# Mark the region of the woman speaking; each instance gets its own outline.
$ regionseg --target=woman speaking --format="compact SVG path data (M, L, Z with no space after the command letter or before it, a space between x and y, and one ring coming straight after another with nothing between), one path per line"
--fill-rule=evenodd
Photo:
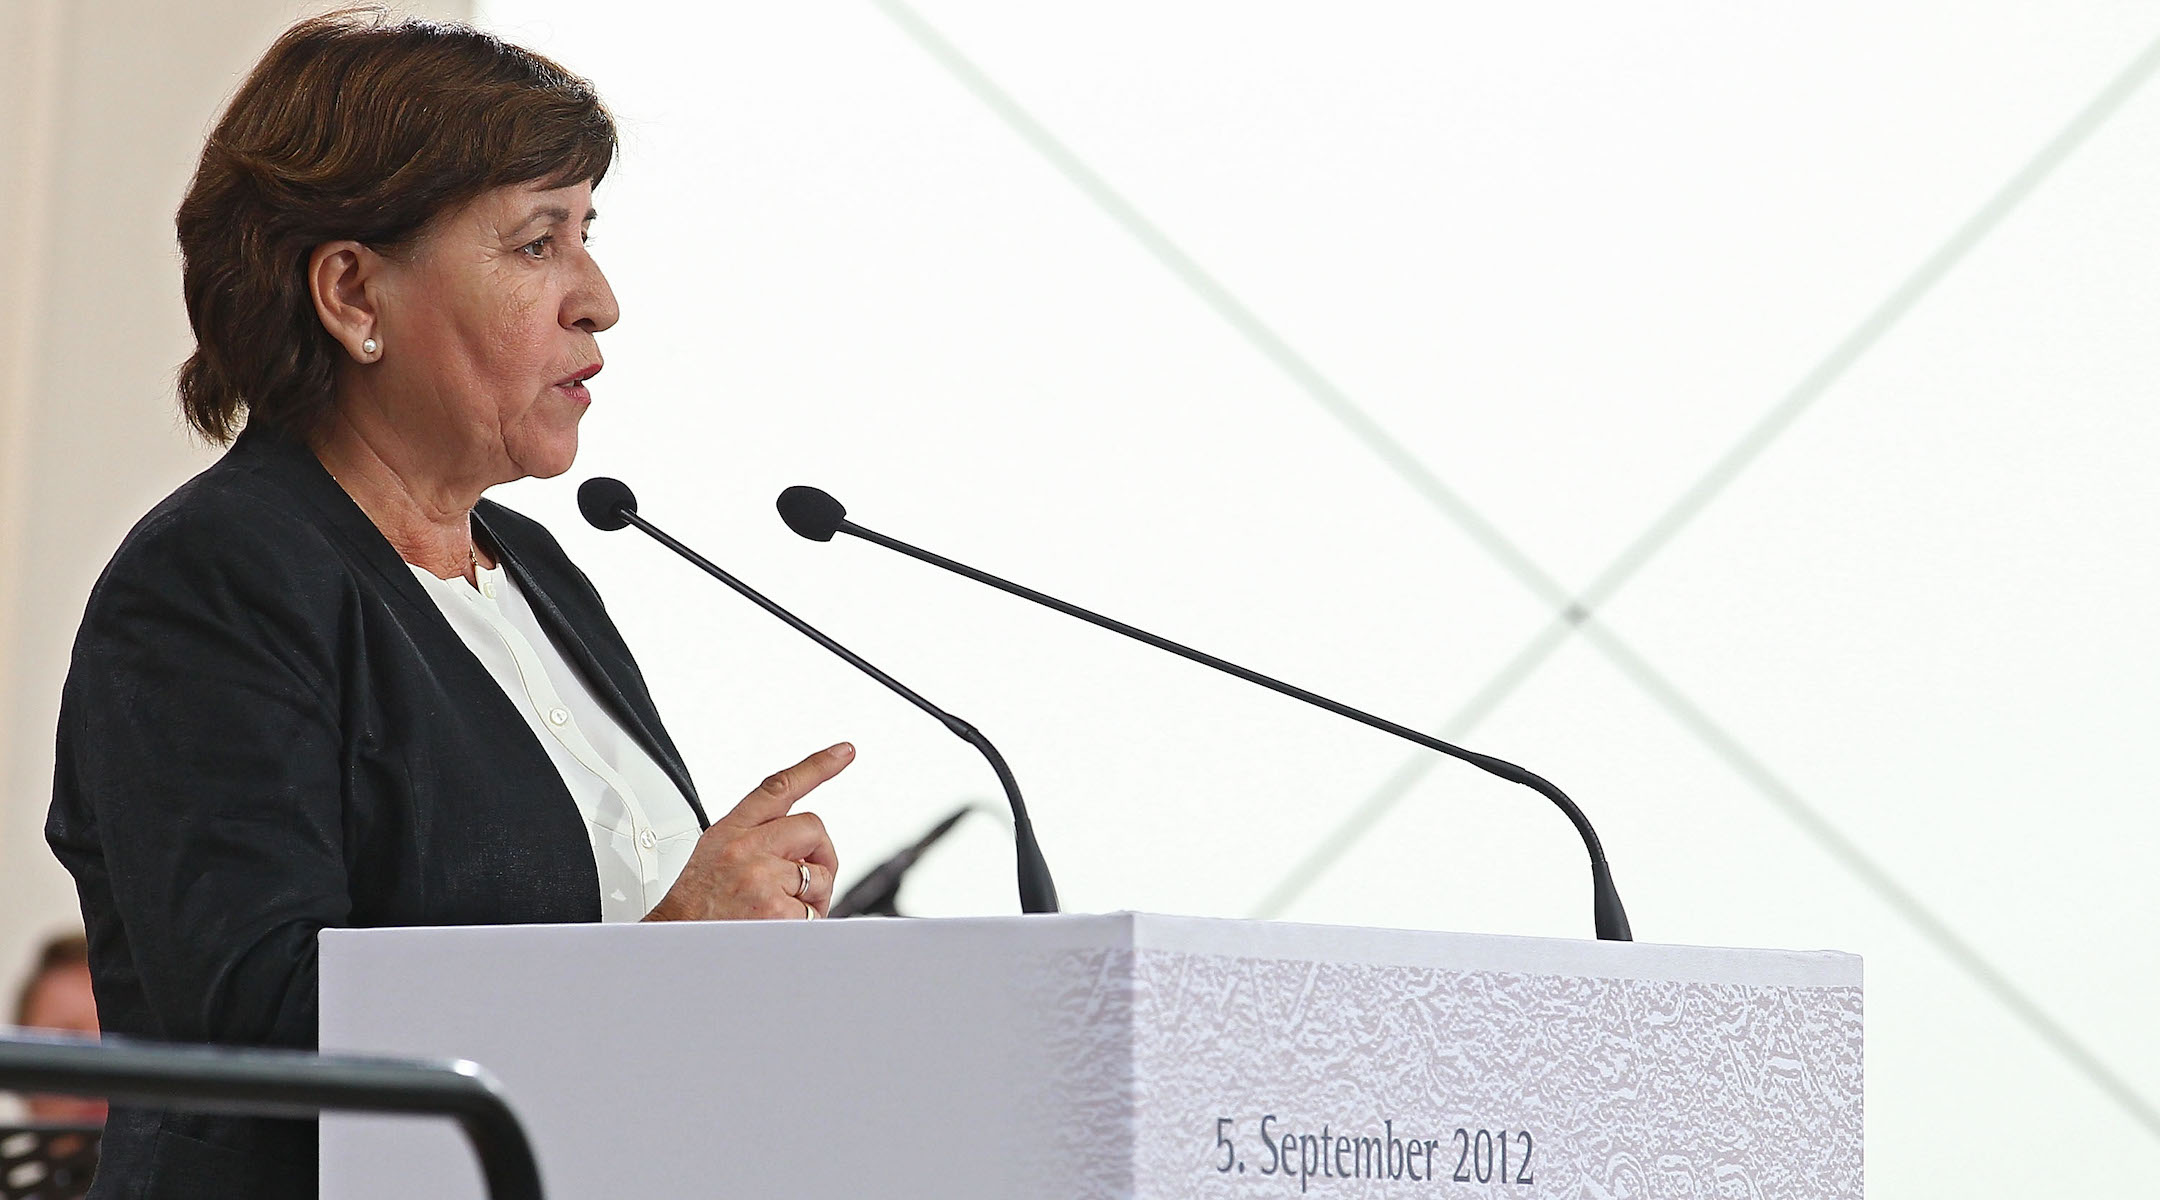
M179 375L180 407L193 430L231 448L133 528L91 594L64 691L48 838L80 890L102 1027L123 1037L309 1048L317 1039L317 932L327 927L820 916L830 898L837 857L820 821L790 807L850 760L843 743L772 776L711 823L628 648L590 583L540 525L482 498L491 485L570 469L617 301L585 241L617 135L592 86L543 57L465 27L336 14L299 23L270 47L213 130L177 218L185 298L197 345ZM114 1107L93 1197L293 1197L316 1190L315 1125Z

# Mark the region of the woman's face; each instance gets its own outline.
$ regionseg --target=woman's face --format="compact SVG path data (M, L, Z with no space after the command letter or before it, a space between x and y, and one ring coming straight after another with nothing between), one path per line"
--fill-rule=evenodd
M380 359L368 366L367 389L413 450L436 461L442 477L487 485L527 476L553 477L569 469L576 453L578 424L591 401L585 382L602 362L595 335L613 325L619 314L613 293L585 241L593 212L590 182L564 187L517 185L497 189L437 218L407 251L385 260L376 286Z

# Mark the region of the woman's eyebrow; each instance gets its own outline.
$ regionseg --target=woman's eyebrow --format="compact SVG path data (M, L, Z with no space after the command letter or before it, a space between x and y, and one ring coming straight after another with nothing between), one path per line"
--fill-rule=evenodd
M516 229L523 230L544 219L548 224L563 223L569 221L571 214L569 209L559 206L550 206L535 210ZM598 217L597 209L588 209L583 218L583 223L590 223Z

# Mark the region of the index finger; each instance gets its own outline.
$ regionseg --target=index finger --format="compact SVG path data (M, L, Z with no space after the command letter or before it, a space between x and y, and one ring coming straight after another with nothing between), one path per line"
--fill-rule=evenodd
M800 762L768 777L740 801L719 823L745 828L760 825L787 814L794 804L818 786L835 776L850 763L856 751L849 743L843 742L809 756Z

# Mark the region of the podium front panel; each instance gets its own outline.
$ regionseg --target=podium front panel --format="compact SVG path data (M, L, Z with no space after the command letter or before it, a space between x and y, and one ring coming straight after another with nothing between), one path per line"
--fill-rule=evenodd
M1860 961L1848 955L1562 941L1112 914L1018 918L328 931L322 939L324 1049L472 1058L498 1074L530 1128L553 1196L1018 1197L1471 1196L1528 1197L1860 1197L1863 1096ZM325 1119L324 1198L483 1195L471 1155L448 1124L401 1118Z

